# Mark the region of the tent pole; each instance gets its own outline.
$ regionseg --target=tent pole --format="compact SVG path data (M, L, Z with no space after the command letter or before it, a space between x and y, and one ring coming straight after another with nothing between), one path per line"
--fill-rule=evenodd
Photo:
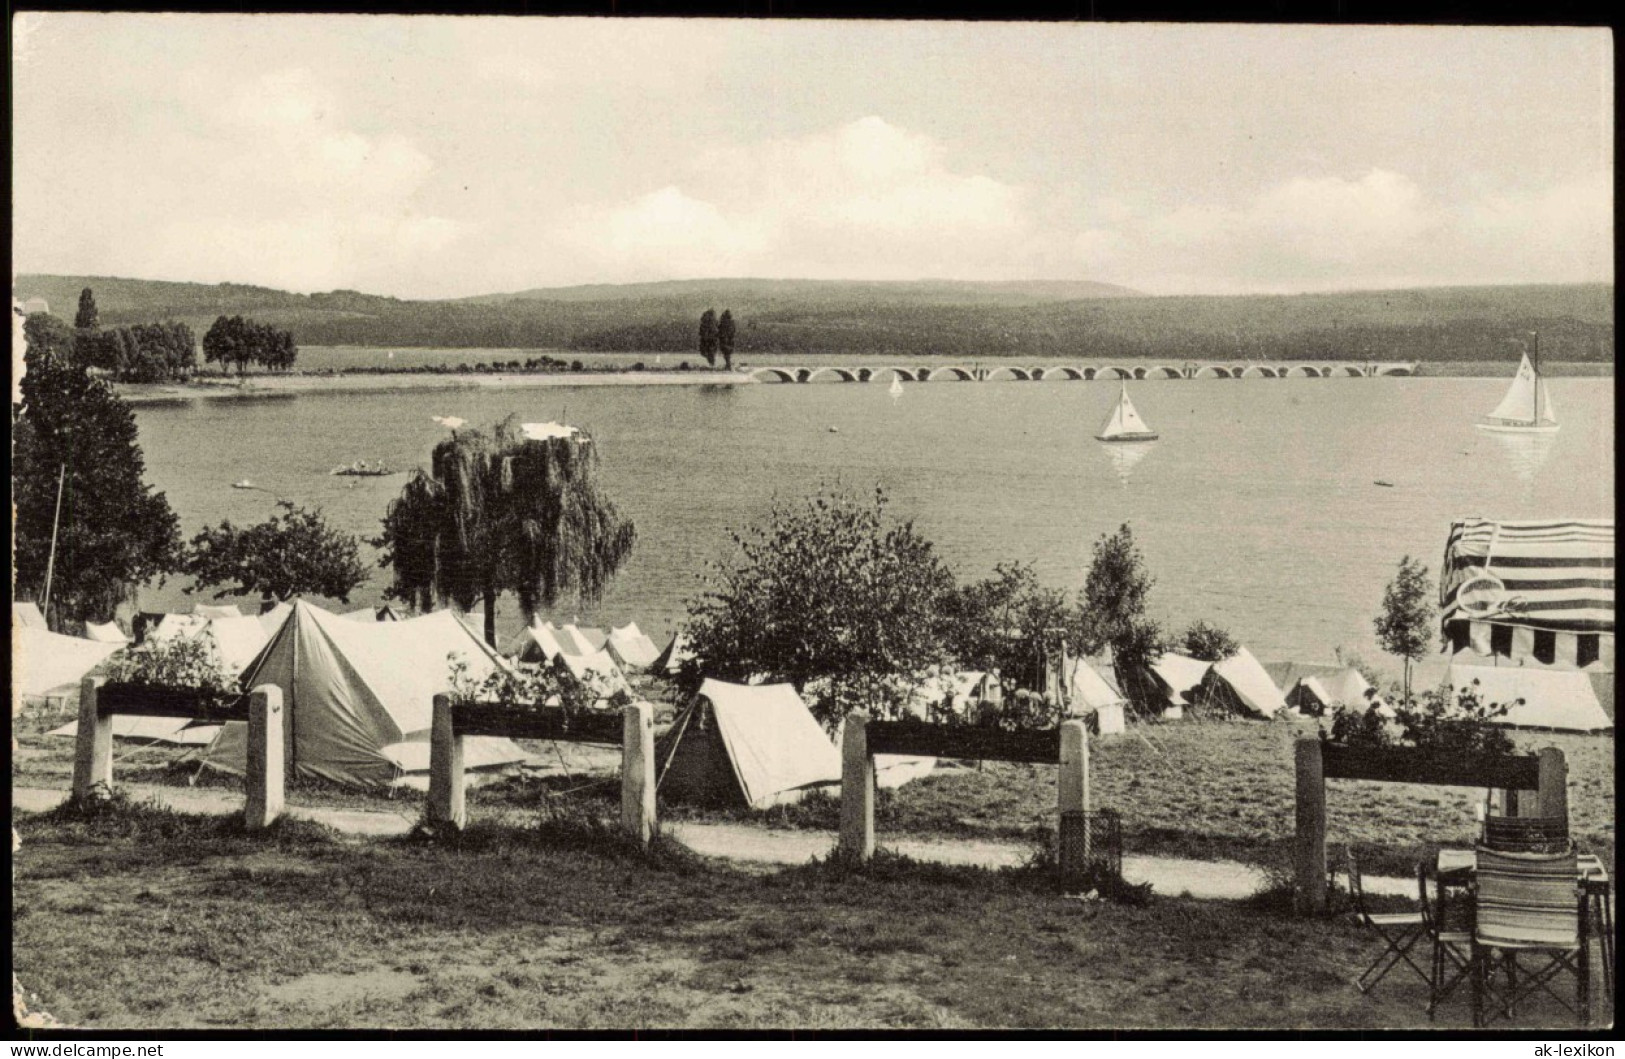
M44 608L48 621L50 612L50 600L54 568L54 560L57 543L61 507L65 478L65 461L59 465L59 480L53 522L52 534L44 592Z

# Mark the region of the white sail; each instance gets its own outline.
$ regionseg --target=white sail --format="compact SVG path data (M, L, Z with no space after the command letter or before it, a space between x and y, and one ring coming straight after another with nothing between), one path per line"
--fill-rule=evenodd
M1548 384L1543 376L1537 376L1537 421L1556 424L1556 418L1555 406L1552 401Z
M901 397L904 391L900 379L894 377L891 384L889 391L890 396L894 398Z
M1490 418L1507 421L1534 423L1539 418L1537 405L1541 404L1543 386L1526 353L1522 357L1517 373L1502 401L1490 414Z
M1097 436L1104 439L1114 438L1126 435L1137 435L1152 434L1151 429L1141 418L1128 396L1125 383L1122 389L1119 401L1113 408L1108 418Z

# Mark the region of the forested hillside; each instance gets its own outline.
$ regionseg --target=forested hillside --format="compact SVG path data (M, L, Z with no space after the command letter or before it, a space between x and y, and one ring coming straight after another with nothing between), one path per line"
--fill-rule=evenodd
M1611 285L1445 288L1284 296L1152 297L1093 283L860 283L759 280L718 280L566 288L448 301L408 301L348 291L303 295L250 286L191 284L103 278L23 275L13 289L18 298L44 296L58 314L69 312L83 287L93 287L104 327L176 318L202 334L220 314L239 314L292 331L299 344L471 348L548 348L600 352L687 352L695 349L699 316L706 308L730 309L739 323L739 355L901 354L954 358L1080 356L1156 357L1169 360L1330 358L1466 361L1515 357L1514 337L1536 329L1547 359L1611 363L1615 351Z

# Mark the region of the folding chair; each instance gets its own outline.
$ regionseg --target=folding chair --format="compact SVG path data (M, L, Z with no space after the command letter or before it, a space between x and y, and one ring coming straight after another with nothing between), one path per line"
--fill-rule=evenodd
M1427 875L1425 863L1417 863L1418 897L1425 931L1432 944L1432 960L1430 966L1428 1016L1432 1019L1439 1004L1450 996L1461 983L1469 979L1472 968L1472 932L1466 925L1450 923L1451 915L1444 897L1443 886L1436 887L1436 900L1430 904L1427 889Z
M1385 949L1356 980L1355 984L1363 992L1367 992L1377 984L1402 960L1432 988L1433 976L1410 957L1410 951L1426 934L1422 912L1371 913L1367 907L1358 863L1352 851L1345 851L1346 867L1350 897L1357 921L1374 931L1384 941Z
M1567 818L1558 817L1517 817L1489 816L1484 819L1483 845L1495 851L1523 853L1562 853L1570 848L1570 838Z
M1514 1016L1517 1002L1543 992L1579 1017L1581 1027L1590 1023L1590 964L1583 891L1578 878L1577 857L1571 846L1566 853L1508 853L1481 846L1477 852L1475 916L1473 936L1473 989L1475 1026L1485 1025L1485 1000L1494 1000L1504 1017ZM1566 971L1576 977L1575 1004L1571 1004L1551 987L1552 980ZM1519 955L1542 955L1546 962L1534 970L1518 967ZM1498 969L1506 971L1505 992L1495 991L1492 973Z

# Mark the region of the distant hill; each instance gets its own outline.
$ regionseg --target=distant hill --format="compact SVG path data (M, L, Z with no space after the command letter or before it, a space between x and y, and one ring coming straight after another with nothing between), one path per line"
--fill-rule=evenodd
M904 283L731 279L570 287L438 301L410 301L352 291L304 295L255 286L194 284L99 277L21 275L13 287L17 298L45 297L58 314L70 317L82 287L93 288L104 326L179 318L200 334L221 314L242 314L292 330L300 344L461 348L546 348L591 352L693 352L701 311L731 309L739 323L738 354L745 357L873 354L928 355L952 358L1091 356L1264 360L1329 358L1464 361L1516 358L1515 336L1539 330L1542 352L1551 360L1614 361L1613 285L1604 284L1482 287L1221 297L1156 297L1087 281L983 283L929 280Z

